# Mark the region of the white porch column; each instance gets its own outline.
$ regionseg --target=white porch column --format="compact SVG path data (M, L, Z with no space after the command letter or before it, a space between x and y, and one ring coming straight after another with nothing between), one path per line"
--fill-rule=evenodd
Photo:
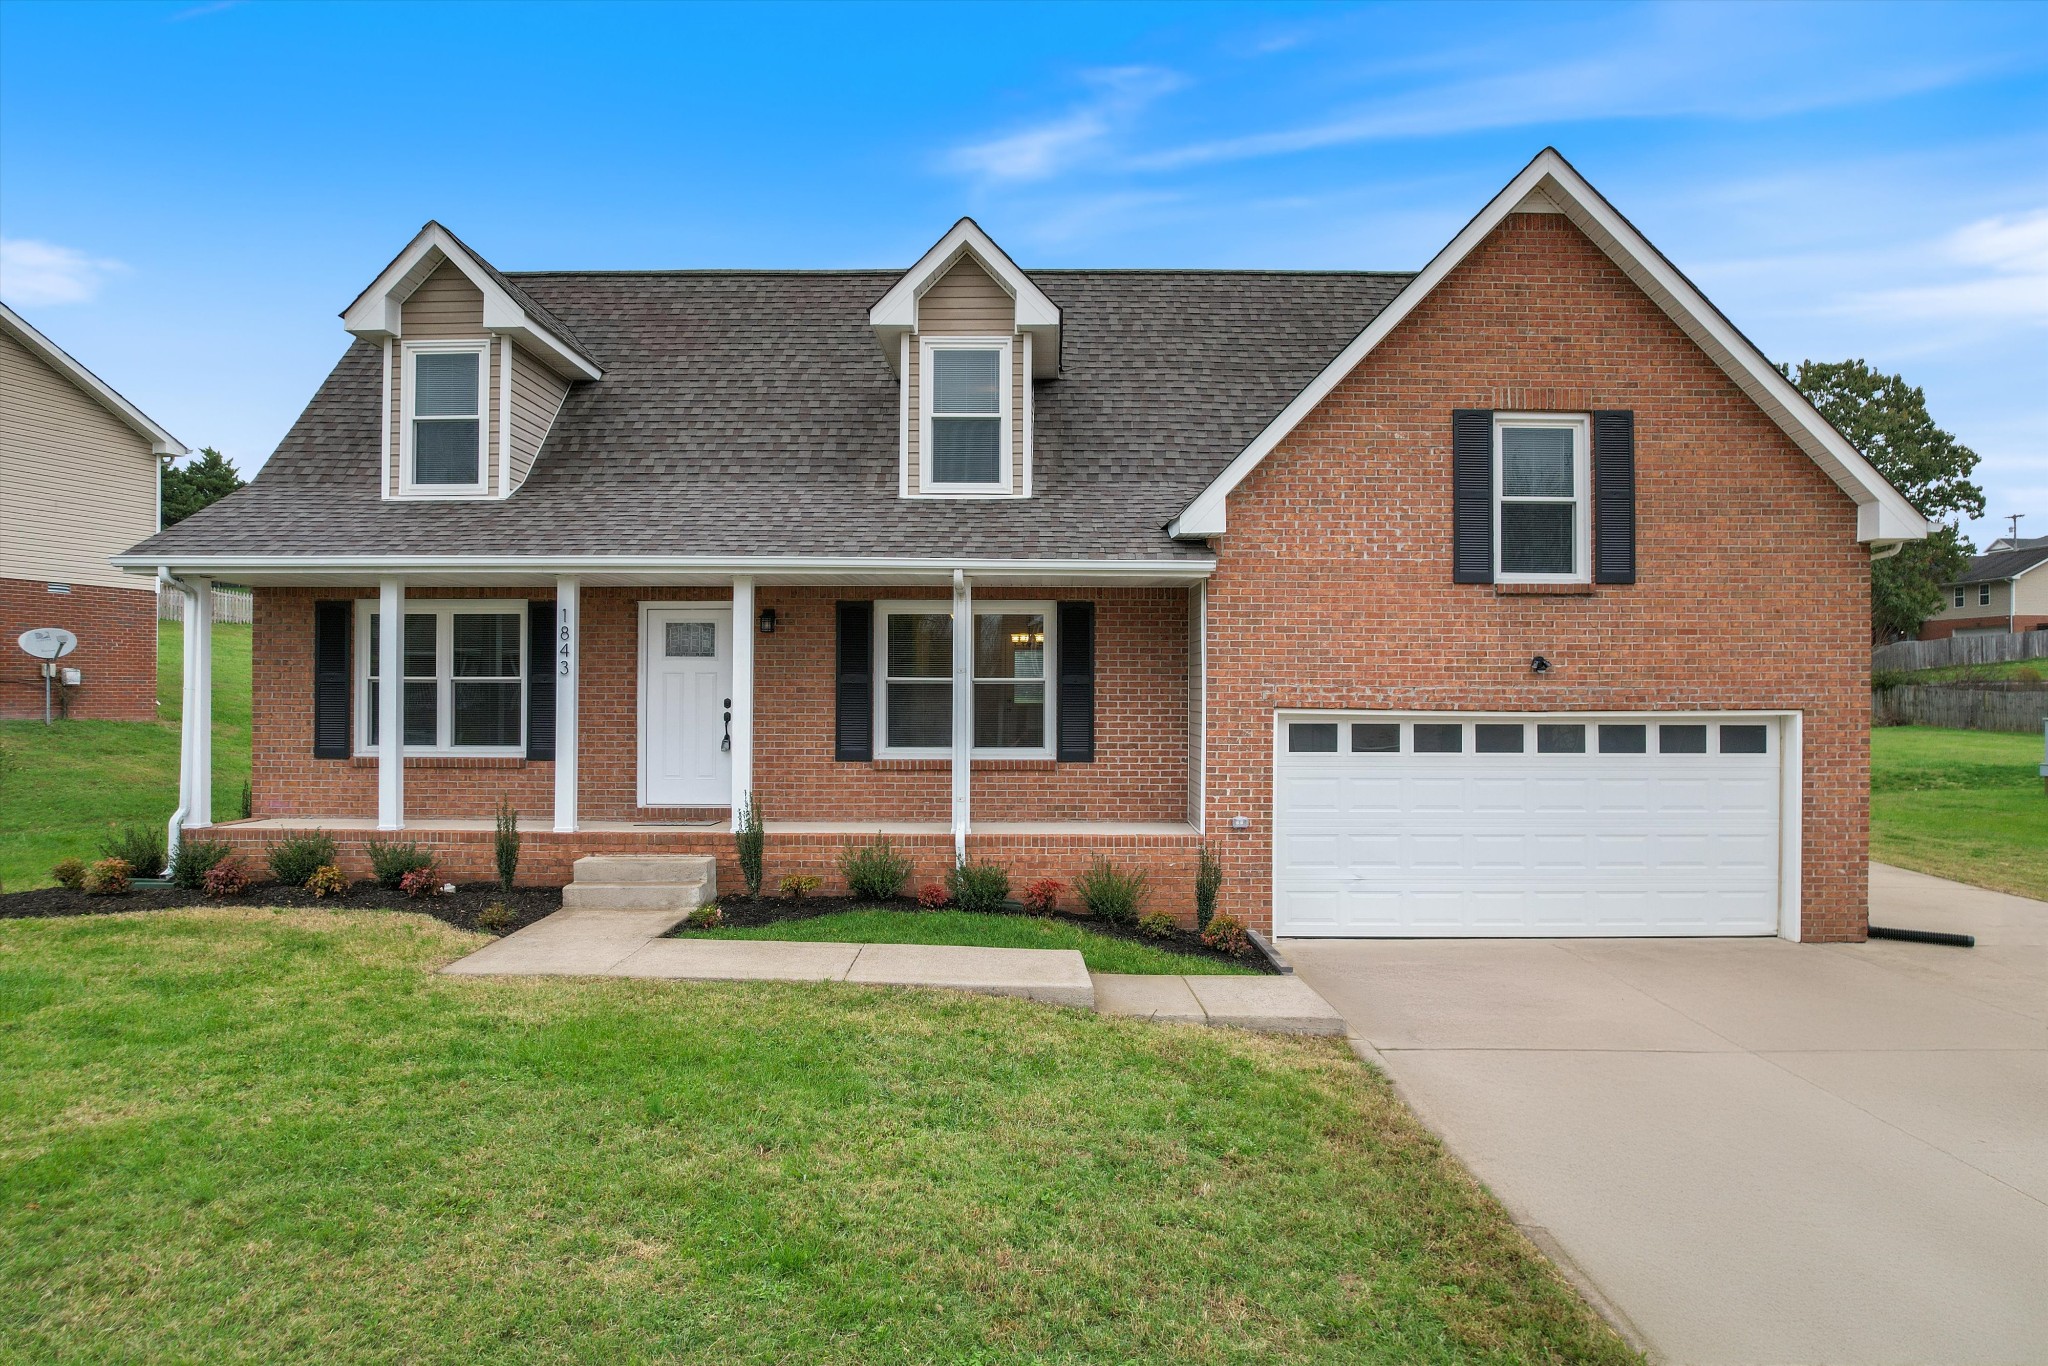
M183 728L187 741L189 785L186 824L197 827L213 825L212 802L212 661L211 635L212 595L210 579L196 578L189 580L192 590L186 606L185 636L186 664Z
M953 712L951 764L952 826L957 862L964 862L971 815L971 759L973 743L974 700L972 683L974 659L974 628L971 585L962 570L955 569L953 583Z
M580 580L574 576L562 576L556 580L555 687L556 757L554 775L554 831L573 832L578 828L578 701L580 641Z
M378 829L399 831L404 825L404 618L405 592L403 580L393 576L379 579L378 685Z
M731 827L739 830L742 806L753 789L753 714L755 646L755 594L752 576L736 576L733 581L733 663L732 694L726 701L729 720L731 779Z

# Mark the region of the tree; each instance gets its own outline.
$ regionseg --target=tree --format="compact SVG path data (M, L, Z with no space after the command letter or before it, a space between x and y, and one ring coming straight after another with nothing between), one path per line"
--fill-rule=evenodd
M1932 420L1921 388L1908 386L1901 375L1881 375L1861 359L1838 362L1801 361L1797 367L1781 366L1781 370L1814 405L1935 527L1925 541L1906 542L1896 555L1872 564L1872 637L1877 643L1912 634L1942 606L1942 587L1965 571L1974 547L1960 535L1960 520L1982 516L1986 504L1982 488L1969 478L1980 458Z
M162 526L169 527L244 486L245 482L217 450L207 446L181 470L166 459L162 469Z

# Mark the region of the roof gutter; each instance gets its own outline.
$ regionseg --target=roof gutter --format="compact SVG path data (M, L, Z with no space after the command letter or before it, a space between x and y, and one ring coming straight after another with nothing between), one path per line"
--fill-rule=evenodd
M356 572L396 575L462 572L545 575L591 573L670 573L714 576L780 574L879 574L928 575L936 582L950 583L956 568L972 575L1090 575L1105 578L1182 578L1192 581L1210 578L1216 566L1212 559L1128 560L767 556L709 557L586 555L557 557L357 555L315 556L160 554L115 555L110 562L126 571L208 573L232 579L236 572L325 574Z

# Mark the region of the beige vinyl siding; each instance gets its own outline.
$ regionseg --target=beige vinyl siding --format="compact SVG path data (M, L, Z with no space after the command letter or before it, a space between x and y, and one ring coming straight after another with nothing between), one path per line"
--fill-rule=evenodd
M918 331L929 336L956 335L1010 336L1015 330L1014 300L972 257L964 257L924 293L918 304Z
M2021 615L2048 615L2048 565L2042 565L2024 574L2011 585L2017 594L2016 612Z
M498 398L502 347L482 329L483 295L453 264L444 264L427 278L402 305L402 338L391 345L391 423L387 492L396 497L402 488L405 409L403 387L405 375L404 341L466 340L491 341L484 407L486 485L492 495L498 492Z
M513 352L510 423L511 433L511 490L515 492L524 482L569 390L569 383L515 346Z
M1023 362L1023 339L1015 334L1015 305L1010 295L971 257L963 257L923 294L918 305L919 334L910 339L908 395L910 418L907 445L907 487L912 495L920 493L922 414L921 338L964 335L1011 338L1011 492L1022 495L1025 476L1025 407L1030 399L1030 379Z
M6 489L0 513L0 577L154 591L154 579L116 570L106 561L156 532L158 461L147 441L12 337L0 332L0 486Z
M1930 620L1949 620L1954 621L1993 616L2006 616L2010 610L2010 583L2000 581L1992 583L1989 604L1979 603L1980 584L1964 585L1964 605L1959 608L1954 606L1954 586L1942 589L1941 608Z

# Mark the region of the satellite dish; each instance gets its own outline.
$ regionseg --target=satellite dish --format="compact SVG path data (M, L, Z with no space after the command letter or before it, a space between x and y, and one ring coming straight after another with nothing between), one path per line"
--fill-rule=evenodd
M74 634L61 628L37 628L25 632L18 637L18 644L22 650L39 659L52 660L68 655L76 648L77 639Z

